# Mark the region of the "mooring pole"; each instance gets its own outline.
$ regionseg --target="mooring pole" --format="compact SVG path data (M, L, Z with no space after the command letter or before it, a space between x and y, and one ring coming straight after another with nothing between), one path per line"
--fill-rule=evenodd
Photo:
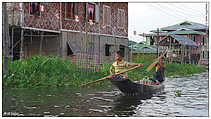
M156 41L157 49L157 57L159 57L159 43L158 45L159 41L159 28L157 28L157 43Z

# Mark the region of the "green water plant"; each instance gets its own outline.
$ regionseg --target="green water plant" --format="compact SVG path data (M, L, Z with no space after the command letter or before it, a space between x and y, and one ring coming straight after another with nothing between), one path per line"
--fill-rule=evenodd
M8 73L3 74L3 87L23 88L27 88L50 87L77 87L79 88L81 84L101 78L109 75L109 68L112 64L101 64L99 72L79 70L77 66L69 60L65 60L55 56L54 57L40 56L33 56L33 57L21 60L9 61L8 69L9 69ZM147 66L148 66L154 61L155 57L154 55L141 55L143 56L138 56L134 58L132 62L143 63L145 67L141 67L135 70L128 72L130 79L135 80L140 80L147 77L152 77L154 73L154 69L150 71L146 71ZM166 76L179 75L183 76L189 74L198 73L207 71L200 66L188 64L166 63ZM88 86L90 87L100 87L106 85L111 85L110 81L104 81Z

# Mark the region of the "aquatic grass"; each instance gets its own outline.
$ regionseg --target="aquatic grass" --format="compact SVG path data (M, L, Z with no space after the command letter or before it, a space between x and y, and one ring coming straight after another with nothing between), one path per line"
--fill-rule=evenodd
M91 79L100 78L101 76L99 73L95 72L79 71L74 64L73 64L68 60L64 60L58 57L52 57L38 56L34 56L34 57L27 59L15 61L10 61L9 64L9 72L6 74L4 74L4 78L3 85L9 87L22 87L24 88L29 87L27 88L36 87L52 87L73 86L78 86L83 82L89 81Z
M200 65L186 64L171 63L167 63L166 66L166 76L179 75L183 76L191 74L204 72L207 70L205 69L201 66Z
M28 88L51 87L77 87L79 88L81 84L101 78L109 75L109 69L112 64L102 64L100 67L100 72L87 71L79 70L76 65L69 60L64 60L58 57L35 56L23 60L9 61L9 72L3 75L3 87L24 88ZM155 55L142 55L134 58L132 62L143 63L144 66L128 72L130 79L135 80L140 80L147 77L152 77L154 73L154 69L150 71L146 71L146 69L155 59ZM203 72L206 71L204 68L198 65L187 64L167 63L166 66L166 76L178 75L182 75L182 76L190 74ZM111 85L110 81L102 81L87 87L101 87L105 85Z
M207 70L200 65L188 64L171 63L165 63L166 69L165 73L167 77L168 76L172 76L179 75L184 76L192 74L197 73L205 72ZM133 60L133 62L142 63L144 64L143 70L140 70L141 75L139 74L140 76L140 77L144 78L143 77L152 77L155 71L155 68L153 68L150 72L146 71L146 69L152 62L156 61L156 55L150 54L148 55L141 55L136 56ZM134 72L138 72L138 71L134 71ZM145 76L141 76L142 74L143 75Z

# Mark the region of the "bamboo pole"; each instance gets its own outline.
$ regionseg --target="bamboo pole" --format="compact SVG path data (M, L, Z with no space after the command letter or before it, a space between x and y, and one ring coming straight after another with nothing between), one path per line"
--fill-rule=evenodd
M94 81L89 82L87 83L81 84L81 86L85 86L86 85L95 83L100 81L105 80L111 77L111 76L114 74L110 75L107 76ZM135 66L135 67L125 70L124 70L120 72L115 74L116 75L117 75L128 72L129 71L133 70L141 66Z

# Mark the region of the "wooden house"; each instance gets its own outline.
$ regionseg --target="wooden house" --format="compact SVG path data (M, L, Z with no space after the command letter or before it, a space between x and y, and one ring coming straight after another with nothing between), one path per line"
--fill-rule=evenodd
M169 50L168 55L169 61L174 61L184 63L200 63L207 64L208 62L208 27L202 24L191 22L186 21L184 22L170 26L161 28L157 30L152 30L153 33L149 34L143 34L146 38L149 45L153 45L158 47L158 50L162 50L168 48ZM140 34L140 35L144 36L141 34Z
M36 55L59 56L65 59L75 56L80 60L84 60L90 59L97 63L105 62L109 62L113 61L115 52L120 49L125 55L125 60L128 60L129 56L128 37L128 3L124 2L121 3L103 2L49 2L25 2L23 3L7 3L7 9L9 14L9 18L11 46L11 51L10 53L13 59L26 58Z

